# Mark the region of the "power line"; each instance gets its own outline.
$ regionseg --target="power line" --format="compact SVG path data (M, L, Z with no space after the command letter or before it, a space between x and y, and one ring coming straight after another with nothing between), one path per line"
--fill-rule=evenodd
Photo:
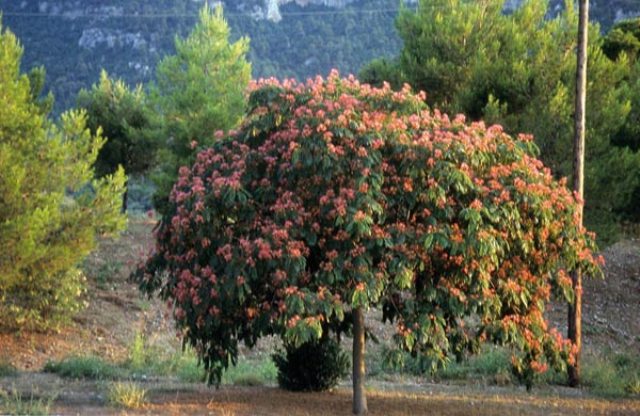
M70 12L64 13L19 12L2 12L1 16L14 17L41 18L63 18L70 19L81 18L124 19L155 19L178 18L198 18L198 14L176 14L172 13L162 14L148 14L144 13L136 14L114 14L84 13L74 13ZM382 8L378 9L367 9L357 10L353 9L306 11L292 12L279 12L280 16L284 17L295 16L320 16L369 14L386 13L397 13L401 10L398 8ZM254 18L257 16L255 13L225 12L224 17L243 17Z

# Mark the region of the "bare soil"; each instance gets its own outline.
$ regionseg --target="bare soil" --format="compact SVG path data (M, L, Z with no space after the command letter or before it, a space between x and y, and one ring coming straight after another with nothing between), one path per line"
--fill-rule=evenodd
M78 414L229 415L350 415L351 399L348 384L328 393L289 393L273 387L244 387L228 386L215 390L200 384L182 384L171 378L143 381L143 386L148 392L148 403L143 409L126 411L107 405L105 383L87 380L69 380L41 372L45 362L73 355L96 355L113 362L125 360L135 334L140 332L155 345L170 351L178 350L180 345L165 306L157 299L144 299L127 277L152 245L153 220L136 219L130 222L129 228L118 241L106 240L101 242L99 250L88 259L84 267L88 277L87 308L77 316L71 326L57 333L0 333L0 362L10 363L20 371L17 376L0 378L0 390L17 390L28 396L56 397L51 414ZM586 391L557 387L541 387L530 394L518 387L437 385L415 380L386 383L370 380L369 407L371 415L546 415L640 415L640 400L607 400L591 397ZM623 351L640 353L640 241L631 239L616 244L602 252L606 260L606 280L585 279L584 300L584 342L586 352ZM549 315L552 322L562 329L566 321L566 305L554 305ZM379 327L382 341L389 335L383 327ZM271 349L274 342L268 341L260 350Z

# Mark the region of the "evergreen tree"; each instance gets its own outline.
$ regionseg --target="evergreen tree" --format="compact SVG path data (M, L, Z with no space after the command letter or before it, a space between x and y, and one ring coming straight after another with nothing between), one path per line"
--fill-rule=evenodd
M100 150L95 166L95 170L97 177L113 174L119 166L123 167L127 175L136 175L144 173L153 165L156 140L152 139L150 134L151 118L146 107L146 97L140 85L132 90L121 80L112 80L103 69L98 83L93 85L91 90L81 90L78 96L78 107L84 109L87 113L87 125L94 135L101 130L106 142ZM126 191L123 201L123 210L127 208Z
M604 39L602 48L606 55L611 59L617 59L623 51L631 61L636 61L640 52L640 18L636 18L619 22L613 26Z
M246 100L245 94L251 75L251 68L246 59L248 40L243 38L234 43L229 43L229 28L224 18L221 5L212 12L206 4L200 11L199 21L187 39L175 38L176 54L164 58L157 66L157 83L152 89L152 105L159 115L158 133L164 144L159 151L159 165L154 176L154 181L157 187L154 203L159 211L163 211L174 183L177 178L179 167L193 163L198 145L206 146L213 143L216 131L232 129L239 124L245 112Z
M80 308L79 295L83 289L83 275L76 265L94 248L96 235L113 232L124 227L125 219L120 213L125 177L121 169L101 179L94 179L93 164L104 141L99 135L92 135L86 127L86 115L77 111L64 114L57 125L49 121L46 114L47 100L39 100L37 85L31 84L29 76L20 73L22 50L16 37L9 31L3 31L0 24L0 96L4 98L0 110L0 164L2 171L0 178L0 248L0 327L32 327L44 329L55 325ZM38 76L45 75L41 69Z
M602 48L604 53L610 58L623 62L627 61L630 66L630 71L622 86L631 101L631 109L623 127L613 136L613 145L623 148L619 151L628 154L640 151L640 59L640 18L618 22L604 38ZM640 222L640 184L634 181L626 191L631 203L622 211L626 218L636 222Z

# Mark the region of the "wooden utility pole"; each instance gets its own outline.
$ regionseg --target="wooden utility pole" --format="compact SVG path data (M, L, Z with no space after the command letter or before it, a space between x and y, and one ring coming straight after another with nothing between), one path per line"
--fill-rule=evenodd
M353 413L356 415L365 415L368 411L364 381L365 377L365 332L364 311L361 306L353 309L353 399Z
M578 208L579 222L582 227L584 204L584 164L585 146L586 112L587 62L589 0L579 0L579 16L576 83L574 144L573 189L579 199ZM581 332L582 304L582 274L576 270L572 276L572 283L575 295L574 303L569 305L568 316L568 338L575 346L576 355L574 364L568 368L569 385L573 387L578 386L580 382Z

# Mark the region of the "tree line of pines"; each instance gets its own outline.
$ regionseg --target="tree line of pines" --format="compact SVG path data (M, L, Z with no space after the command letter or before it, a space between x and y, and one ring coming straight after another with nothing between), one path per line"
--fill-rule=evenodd
M396 26L405 43L396 60L374 60L361 71L360 80L333 74L305 82L268 80L251 83L247 38L229 43L229 31L221 10L204 7L190 37L176 40L176 53L159 62L154 83L132 89L103 72L97 85L78 94L78 107L51 121L52 96L41 97L45 69L20 73L21 48L13 33L0 27L0 94L7 99L0 109L0 243L0 313L3 327L45 330L62 326L80 307L85 278L77 265L95 246L97 235L115 234L126 226L127 176L148 175L155 183L154 207L160 215L155 251L132 276L143 292L170 300L177 327L202 360L210 383L219 383L224 370L236 363L240 341L251 347L264 335L279 335L287 348L276 357L281 385L293 389L324 389L335 385L348 363L337 342L342 333L353 337L354 413L366 413L364 312L380 307L383 321L395 324L397 350L427 356L436 367L478 351L483 342L493 342L511 349L513 371L528 387L550 367L562 370L576 361L573 346L545 322L545 306L553 296L572 302L571 271L601 276L594 236L578 224L578 203L561 178L570 174L577 18L570 1L556 18L548 19L545 0L529 0L511 14L502 14L503 1L432 0L400 12ZM640 22L618 23L604 39L595 25L590 28L590 94L587 108L586 223L611 242L622 219L637 221L640 191L639 80ZM337 364L327 371L301 369L299 363L310 353Z

